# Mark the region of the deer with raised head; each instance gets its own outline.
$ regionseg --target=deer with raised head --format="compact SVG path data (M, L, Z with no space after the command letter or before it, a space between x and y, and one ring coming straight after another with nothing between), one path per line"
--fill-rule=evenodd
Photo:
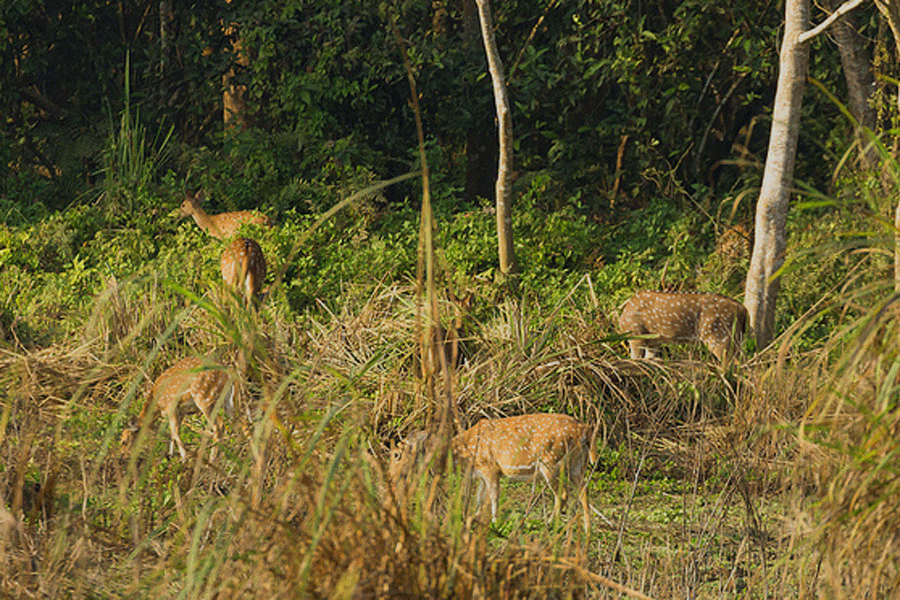
M497 518L500 481L501 476L520 481L530 481L541 478L548 484L554 496L553 520L558 517L563 503L567 500L567 490L559 485L559 474L564 468L567 480L578 492L582 508L584 529L588 533L590 525L590 515L584 479L588 459L595 463L596 457L592 444L592 428L571 417L559 414L531 414L522 416L494 419L483 419L474 426L451 439L450 449L455 465L479 480L476 509L482 509L486 495L489 500L492 520ZM414 465L423 458L434 440L427 432L418 432L408 438L395 449L390 461L388 473L394 489L412 473Z
M253 300L259 296L266 276L267 266L265 258L261 248L255 240L243 237L238 237L227 246L221 255L220 266L221 272L225 285L243 298L245 305L250 306Z
M629 340L631 359L654 358L658 347L664 343L702 342L724 365L740 354L749 314L743 305L732 299L718 294L690 292L664 292L642 291L635 294L623 305L619 323L621 332L636 336L647 336Z
M177 446L182 460L186 460L187 452L179 433L182 415L200 410L212 429L214 440L219 441L219 429L214 411L220 403L229 417L233 415L234 405L235 383L233 378L225 367L206 357L188 357L179 361L161 374L155 381L139 416L134 424L122 433L123 446L130 447L135 434L147 416L148 411L158 410L167 419L172 440L168 452L173 453L173 444Z
M205 212L201 206L205 193L201 190L193 195L187 194L180 207L181 218L191 216L201 229L217 239L224 240L234 237L243 224L254 224L268 227L273 224L267 215L251 211L244 211L228 212L211 215Z

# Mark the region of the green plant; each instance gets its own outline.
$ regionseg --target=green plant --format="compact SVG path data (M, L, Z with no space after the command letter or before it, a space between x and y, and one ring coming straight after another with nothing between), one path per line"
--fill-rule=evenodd
M125 63L123 107L116 125L111 105L107 104L109 135L106 146L102 152L102 166L100 172L103 178L101 199L107 212L120 218L139 221L143 207L152 204L151 187L170 156L170 141L175 128L172 124L166 131L161 125L151 139L147 126L142 122L140 110L132 107L130 55Z

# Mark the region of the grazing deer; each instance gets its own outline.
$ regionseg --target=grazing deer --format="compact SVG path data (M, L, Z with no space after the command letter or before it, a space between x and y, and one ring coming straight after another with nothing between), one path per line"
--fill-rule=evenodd
M267 267L266 261L262 250L257 242L251 238L237 237L225 249L221 256L220 266L223 279L227 287L242 296L246 305L250 306L252 301L259 296L266 275Z
M499 419L485 419L451 439L450 449L456 465L478 477L477 509L482 507L486 490L490 503L492 520L496 522L500 481L502 475L518 481L530 481L539 477L546 481L554 496L553 520L558 517L563 503L568 499L565 487L558 494L560 469L565 468L568 481L578 490L583 512L584 531L589 532L589 509L586 490L583 481L587 460L597 461L592 445L590 427L566 415L554 414L532 414ZM411 473L415 463L423 458L430 442L427 432L422 431L406 439L393 453L388 470L389 477L394 487Z
M180 208L181 218L191 216L200 228L217 239L222 240L234 237L242 224L255 224L268 227L273 224L267 215L249 211L228 212L212 215L205 212L200 205L205 195L201 189L194 195L187 194Z
M632 296L623 306L619 321L620 331L635 336L656 336L629 340L631 359L654 358L658 347L663 343L702 341L723 365L740 353L749 315L744 306L735 300L717 294L688 292L664 292L642 291Z
M189 357L181 360L161 374L156 380L135 424L124 431L122 435L123 445L130 446L134 436L149 411L157 409L168 420L172 441L169 448L169 453L173 453L173 444L177 445L182 460L186 460L187 452L179 433L182 415L199 409L203 413L213 432L214 439L218 441L218 429L216 416L213 412L220 401L229 417L233 415L235 385L227 370L223 366L203 357Z

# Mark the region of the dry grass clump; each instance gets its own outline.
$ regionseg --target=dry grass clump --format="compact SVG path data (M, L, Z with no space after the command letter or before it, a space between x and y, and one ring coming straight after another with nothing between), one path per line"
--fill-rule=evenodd
M550 505L545 489L504 491L504 513L494 528L473 522L470 507L475 496L455 477L426 471L403 501L383 484L387 447L413 429L435 425L435 408L420 375L413 287L393 284L370 289L362 301L292 321L265 305L259 315L233 321L202 296L185 309L180 302L163 303L153 321L131 322L136 331L118 330L123 311L95 309L93 322L110 333L77 350L5 355L2 374L19 390L16 403L7 403L6 458L15 468L2 473L4 490L23 499L9 505L13 525L0 513L0 549L10 561L0 569L0 590L15 597L47 593L70 596L181 597L389 597L620 596L614 581L663 597L690 594L724 597L770 576L752 571L775 547L760 542L769 523L747 481L760 464L748 462L728 478L716 474L754 451L749 444L738 452L735 440L755 439L764 405L754 398L760 385L748 375L722 371L697 359L653 363L620 359L626 352L609 330L572 302L546 315L509 303L464 313L457 328L466 353L451 373L455 428L471 427L478 419L544 411L564 412L595 426L602 457L589 488L591 502L603 516L593 515L591 540L582 538L577 518L551 528L540 513ZM186 418L182 431L190 459L167 456L168 434L161 421L127 454L117 447L119 435L143 402L145 385L182 355L213 352L245 375L235 422L228 423L214 462L209 461L211 441L202 418ZM47 489L54 514L26 510L27 494ZM648 498L645 490L656 479L677 490ZM148 349L141 357L116 349L130 339ZM441 303L444 315L455 315L450 301ZM140 300L121 298L117 306L130 306ZM766 412L773 422L787 411ZM30 409L37 418L20 419Z
M217 561L211 578L204 572L197 591L214 592L220 597L333 597L338 594L377 598L398 597L500 597L511 592L525 597L544 597L554 589L561 593L573 588L572 570L563 568L541 549L512 546L500 553L487 551L487 530L433 515L416 515L393 503L379 492L377 467L370 469L371 462L349 450L352 434L346 436L339 452L318 472L291 479L266 495L256 511L234 505L231 530L210 541L228 545L226 551L207 560ZM287 505L282 499L288 494L292 501Z
M898 557L900 538L900 479L898 475L898 441L900 437L900 404L898 400L900 357L897 348L899 295L894 295L834 340L830 349L841 356L829 379L822 384L801 428L806 474L818 487L818 503L810 511L810 521L817 524L815 532L821 559L821 586L836 598L891 598L900 594L900 563Z

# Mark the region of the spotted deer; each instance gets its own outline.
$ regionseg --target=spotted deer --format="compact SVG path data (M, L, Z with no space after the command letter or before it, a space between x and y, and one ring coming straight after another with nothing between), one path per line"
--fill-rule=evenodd
M122 442L125 447L130 447L136 432L147 417L147 412L157 410L167 419L172 440L168 452L173 453L173 444L177 446L182 460L186 460L187 452L179 433L182 415L200 409L212 429L214 439L218 441L219 431L214 410L220 402L229 417L233 416L235 387L234 380L223 366L205 357L188 357L179 361L161 374L155 381L138 418L135 424L125 430L122 435Z
M589 532L590 516L584 477L588 458L595 463L596 457L591 438L592 432L590 427L567 415L555 414L530 414L513 417L481 420L474 426L452 438L450 448L455 465L478 479L477 510L482 508L486 493L489 500L492 520L496 522L501 475L517 481L531 481L541 477L548 485L554 496L553 520L557 518L568 494L564 486L560 491L559 476L561 470L565 469L568 482L578 491L583 513L584 530ZM394 488L410 475L416 463L422 460L434 439L423 431L411 436L399 445L392 455L388 472Z
M725 229L719 238L716 244L715 253L723 263L732 264L738 263L749 256L751 251L751 242L752 236L745 225L741 224L736 224Z
M229 244L222 253L220 263L221 272L225 285L243 298L245 305L250 306L253 300L257 298L261 292L267 269L266 261L261 248L255 240L243 237L237 237Z
M658 347L664 343L676 343L698 341L704 343L723 365L740 354L749 315L744 306L731 298L712 293L640 291L633 296L623 305L619 322L620 330L624 333L635 336L648 336L629 339L631 359L654 358Z
M211 215L205 212L201 206L204 194L201 190L193 195L187 194L180 207L181 218L191 216L201 229L217 239L222 240L230 239L236 235L240 227L245 224L255 224L268 227L273 224L267 215L249 211L228 212Z

